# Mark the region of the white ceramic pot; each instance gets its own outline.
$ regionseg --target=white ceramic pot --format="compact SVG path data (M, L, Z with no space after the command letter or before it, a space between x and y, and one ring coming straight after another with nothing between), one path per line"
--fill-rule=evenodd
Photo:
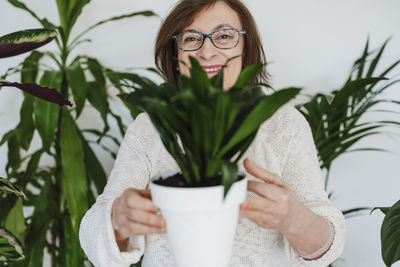
M166 222L167 234L170 251L173 255L177 267L225 267L229 265L231 258L233 244L238 218L239 206L245 199L247 192L247 178L243 178L232 185L225 200L223 200L223 185L217 186L194 188L186 188L170 187L158 185L151 182L150 187L153 202L159 207L162 215ZM179 171L172 171L153 177L152 181L162 178L166 178L177 173Z

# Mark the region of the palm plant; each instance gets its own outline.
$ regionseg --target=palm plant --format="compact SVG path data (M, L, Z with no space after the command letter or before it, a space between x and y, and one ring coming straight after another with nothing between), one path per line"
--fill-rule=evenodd
M156 16L152 11L134 12L100 21L71 39L71 31L83 9L91 0L56 0L60 21L58 25L36 15L34 11L18 0L7 0L10 4L31 14L42 26L58 33L55 39L58 50L45 52L34 51L18 66L10 69L0 78L5 79L12 74L21 73L21 84L37 82L42 87L54 88L63 95L74 100L74 109L68 109L25 94L20 113L20 123L13 129L6 133L0 141L0 145L8 144L8 161L6 167L7 178L12 180L27 194L28 200L17 200L17 196L8 194L0 194L0 225L6 224L6 219L17 216L26 223L19 224L16 233L25 249L25 259L14 263L0 261L0 265L15 266L42 266L44 250L50 254L51 266L83 266L85 258L78 241L78 231L80 221L89 206L94 203L96 195L102 191L107 179L105 171L91 148L90 143L99 145L114 156L114 152L101 142L107 138L119 145L119 139L109 135L109 117L116 119L122 137L126 129L121 118L110 109L108 91L108 74L113 72L105 67L96 59L80 54L71 60L70 55L77 46L89 40L83 38L86 33L107 22L138 16ZM76 121L84 111L86 106L91 106L98 111L104 124L103 129L81 129ZM32 153L28 152L35 132L40 135L42 146ZM22 210L27 207L33 208L33 213L25 218ZM46 65L41 63L45 58L53 62ZM45 157L50 158L46 163L41 159Z
M262 64L252 65L243 70L232 88L227 91L223 91L223 70L210 79L204 70L195 58L191 57L190 77L179 75L178 88L169 83L158 85L150 80L136 75L125 76L131 83L132 93L119 95L131 107L140 108L148 114L159 133L163 144L176 161L181 170L184 186L194 186L201 183L210 184L220 184L224 185L225 196L231 186L238 178L237 163L252 142L260 125L297 94L299 89L293 88L279 91L267 96L263 94L259 85L253 85L252 82L263 66Z
M396 80L384 83L381 83L389 80L385 77L400 63L400 60L395 62L378 75L374 75L377 66L387 44L388 40L379 48L378 52L369 51L369 41L366 42L365 48L361 57L355 61L350 74L344 85L339 89L334 91L330 94L324 94L320 93L316 95L309 101L297 106L298 110L303 114L309 123L312 131L314 140L316 145L321 168L326 170L327 174L325 180L325 189L327 189L329 178L329 172L333 161L344 153L369 150L376 151L382 151L382 149L369 147L363 148L351 149L353 145L368 136L379 134L384 126L400 125L398 121L371 121L361 122L366 114L373 111L372 108L381 103L389 103L400 104L400 101L389 100L378 98L382 93L400 80ZM379 110L386 112L392 112L389 110ZM374 58L370 61L370 59L374 54Z
M344 153L358 151L386 151L375 147L367 147L350 149L357 143L367 137L381 133L384 127L399 126L400 122L391 120L375 121L363 121L366 114L373 111L394 112L387 109L373 110L378 104L387 103L398 105L400 101L380 98L382 93L396 83L400 82L400 78L392 81L386 78L396 67L400 63L400 59L394 62L382 72L378 74L374 74L389 39L376 51L369 51L369 40L367 40L363 53L354 63L350 74L343 87L330 94L317 94L308 102L297 106L310 124L317 149L321 168L326 170L325 189L327 189L330 169L333 161ZM387 266L389 266L400 259L400 208L400 203L398 202L391 207L379 208L386 215L381 228L382 257ZM363 211L372 209L365 207L356 207L342 212L347 218Z

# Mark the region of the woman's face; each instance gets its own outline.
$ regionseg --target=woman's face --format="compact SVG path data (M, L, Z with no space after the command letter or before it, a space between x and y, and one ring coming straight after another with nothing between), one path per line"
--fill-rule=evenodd
M193 23L183 29L183 31L192 30L206 34L209 34L217 30L228 28L242 30L240 19L236 12L226 4L224 2L218 1L214 6L204 9L195 15ZM242 36L237 46L230 49L219 49L212 44L210 38L205 38L203 45L199 50L193 51L184 51L178 48L178 59L190 66L189 56L195 57L206 71L208 76L211 77L218 73L215 69L221 68L229 58L243 54L244 41ZM233 86L239 76L242 66L242 57L237 57L229 62L227 66L224 69L224 90L227 90ZM179 69L180 73L189 76L189 68L180 62L179 65Z

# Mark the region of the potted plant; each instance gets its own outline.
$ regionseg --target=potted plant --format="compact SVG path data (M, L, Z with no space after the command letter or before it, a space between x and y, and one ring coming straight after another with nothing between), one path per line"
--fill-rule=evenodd
M178 88L167 82L159 85L146 78L132 74L126 76L134 90L132 93L119 95L130 108L140 108L147 113L158 132L165 147L176 161L180 169L153 177L150 186L153 201L160 209L166 223L168 242L177 266L228 266L230 260L240 203L246 198L247 179L243 173L238 173L237 163L254 139L261 124L298 93L300 89L290 88L267 95L263 94L259 84L253 85L254 77L264 68L262 64L251 65L241 72L234 86L227 91L223 91L223 70L210 79L195 58L191 57L190 77L179 75Z

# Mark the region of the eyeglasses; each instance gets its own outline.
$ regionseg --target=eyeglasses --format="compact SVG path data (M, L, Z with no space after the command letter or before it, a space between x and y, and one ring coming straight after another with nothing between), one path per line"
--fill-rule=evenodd
M192 30L185 31L177 34L173 36L178 48L184 51L196 51L202 47L206 38L210 38L211 41L214 46L220 49L230 49L235 47L238 45L241 35L245 34L245 31L241 30L233 29L222 29L209 34L205 34Z

